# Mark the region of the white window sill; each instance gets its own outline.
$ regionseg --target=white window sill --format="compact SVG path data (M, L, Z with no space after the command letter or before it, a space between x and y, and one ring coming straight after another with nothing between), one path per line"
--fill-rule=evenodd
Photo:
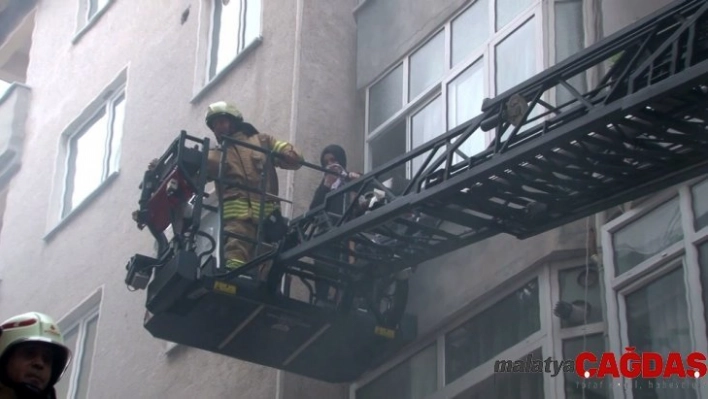
M200 89L196 92L190 102L190 103L194 104L201 100L208 91L218 84L219 81L223 79L225 75L226 75L249 54L264 41L262 36L258 36L239 53L235 56L233 60Z
M51 241L55 235L67 225L72 220L86 208L104 191L110 186L113 181L117 179L119 172L117 171L108 176L104 182L103 182L79 204L59 221L47 232L43 238L45 242Z
M101 9L96 12L92 18L88 21L86 23L74 36L71 41L72 46L73 45L77 44L80 39L95 25L102 15L106 13L109 8L115 1L109 0L105 6Z

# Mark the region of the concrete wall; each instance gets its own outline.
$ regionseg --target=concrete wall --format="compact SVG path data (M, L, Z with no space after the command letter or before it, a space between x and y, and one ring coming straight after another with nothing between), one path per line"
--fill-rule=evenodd
M418 317L419 336L426 334L452 316L493 291L497 287L532 267L538 266L541 262L553 260L565 253L574 254L579 248L584 248L586 240L586 219L582 220L531 238L520 240L508 235L500 235L461 249L420 265L412 278L409 299L409 310Z
M202 119L207 104L224 98L237 103L247 119L264 131L285 139L294 138L312 162L322 143L313 138L327 132L327 140L346 144L355 160L362 150L352 129L356 115L354 71L354 28L351 4L336 5L310 0L287 2L263 1L263 42L212 88L192 104L196 59L200 2L196 0L133 2L116 0L94 26L72 46L77 12L75 2L41 2L38 7L27 81L33 94L27 125L28 136L21 170L11 183L0 241L0 264L3 280L0 292L0 319L29 310L40 310L60 318L102 286L103 296L96 348L91 375L91 397L114 398L196 397L213 398L227 397L276 398L276 371L182 346L165 356L165 343L153 338L142 328L145 292L129 293L124 284L126 261L136 252L151 254L153 244L148 233L137 231L130 215L137 206L138 184L149 160L161 154L182 128L198 136L211 136ZM120 175L48 240L42 238L56 224L47 222L55 179L54 172L61 133L106 86L127 67L126 113ZM344 390L288 375L285 398L335 397ZM296 202L308 204L315 182L300 183L297 176ZM183 25L180 18L188 6L191 14ZM281 173L281 184L287 189L287 174ZM300 66L294 64L298 47ZM287 394L307 388L308 393ZM298 10L303 12L298 29Z
M319 164L320 154L323 148L330 144L339 144L346 150L349 170L362 170L363 160L363 139L357 128L355 71L356 43L356 27L350 2L333 2L317 0L299 0L297 10L301 28L296 33L296 68L297 80L293 93L294 109L293 122L298 132L293 141L311 163ZM285 399L307 399L312 398L345 399L348 394L348 385L335 385L284 373L281 383ZM294 176L293 184L295 205L293 215L299 215L308 209L314 192L323 177L322 173L302 167ZM304 292L299 281L295 279L292 292Z
M303 4L302 13L302 31L300 35L300 42L296 44L299 54L299 79L294 98L296 109L295 121L298 132L295 143L303 152L307 160L319 165L320 154L323 148L330 144L339 144L346 150L349 170L363 170L363 137L358 126L355 73L356 53L356 26L351 5L346 2L324 2L316 0L301 0ZM323 173L303 168L295 174L295 198L299 200L293 215L299 215L309 206L313 193L323 177Z
M608 36L673 2L679 2L677 0L602 0L602 7L604 35Z

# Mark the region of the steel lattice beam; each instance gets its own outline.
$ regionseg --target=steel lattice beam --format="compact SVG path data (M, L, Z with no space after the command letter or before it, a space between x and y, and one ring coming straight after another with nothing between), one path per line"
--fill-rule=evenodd
M554 66L491 100L486 100L480 116L419 147L329 195L322 206L293 221L290 232L298 237L298 244L284 250L275 260L286 269L307 270L309 263L302 260L317 259L346 274L390 274L503 232L523 239L636 198L643 196L708 172L708 86L708 3L701 1L683 1L657 13ZM338 216L327 211L328 205L355 191L359 195L377 189L384 191L390 203L354 219L349 212ZM387 189L382 182L396 170L415 161L422 164L401 189ZM464 146L472 136L494 129L495 142L483 152L471 153ZM575 88L568 82L577 75L601 74L597 84L587 89ZM342 257L353 256L358 260L354 264L324 257L323 248L330 252L337 247ZM572 100L552 105L557 90L562 87L570 93Z

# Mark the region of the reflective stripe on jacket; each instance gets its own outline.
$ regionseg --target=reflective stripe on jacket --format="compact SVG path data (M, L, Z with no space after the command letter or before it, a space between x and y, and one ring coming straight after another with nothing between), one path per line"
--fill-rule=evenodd
M224 218L252 218L258 220L260 214L261 190L262 176L265 177L265 188L267 193L278 196L279 186L276 166L283 169L296 170L302 167L300 163L288 163L281 159L274 157L268 163L268 155L264 153L246 147L233 144L229 145L224 149L226 159L223 165L222 178L226 181L216 185L217 190L222 191L224 202ZM249 136L239 131L233 138L281 154L287 154L303 160L302 156L298 154L290 143L276 139L270 135L261 133ZM216 149L209 152L210 161L215 161L216 169L210 168L209 175L213 177L218 176L218 165L221 160L222 150ZM264 215L268 216L279 205L279 201L266 197ZM233 183L251 188L255 191L250 191L228 184Z

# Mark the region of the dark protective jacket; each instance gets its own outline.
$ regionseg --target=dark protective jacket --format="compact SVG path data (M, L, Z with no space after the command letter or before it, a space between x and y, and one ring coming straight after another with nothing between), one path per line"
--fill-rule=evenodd
M342 147L337 145L329 145L321 152L320 161L322 167L325 167L324 158L325 154L332 154L341 166L346 169L347 163L346 153ZM323 203L326 195L334 189L324 185L324 177L315 191L314 195L309 208L311 210ZM330 205L329 211L336 214L343 214L346 209L347 204L345 201L346 196L342 195L337 197ZM335 183L333 186L335 190L339 185Z

